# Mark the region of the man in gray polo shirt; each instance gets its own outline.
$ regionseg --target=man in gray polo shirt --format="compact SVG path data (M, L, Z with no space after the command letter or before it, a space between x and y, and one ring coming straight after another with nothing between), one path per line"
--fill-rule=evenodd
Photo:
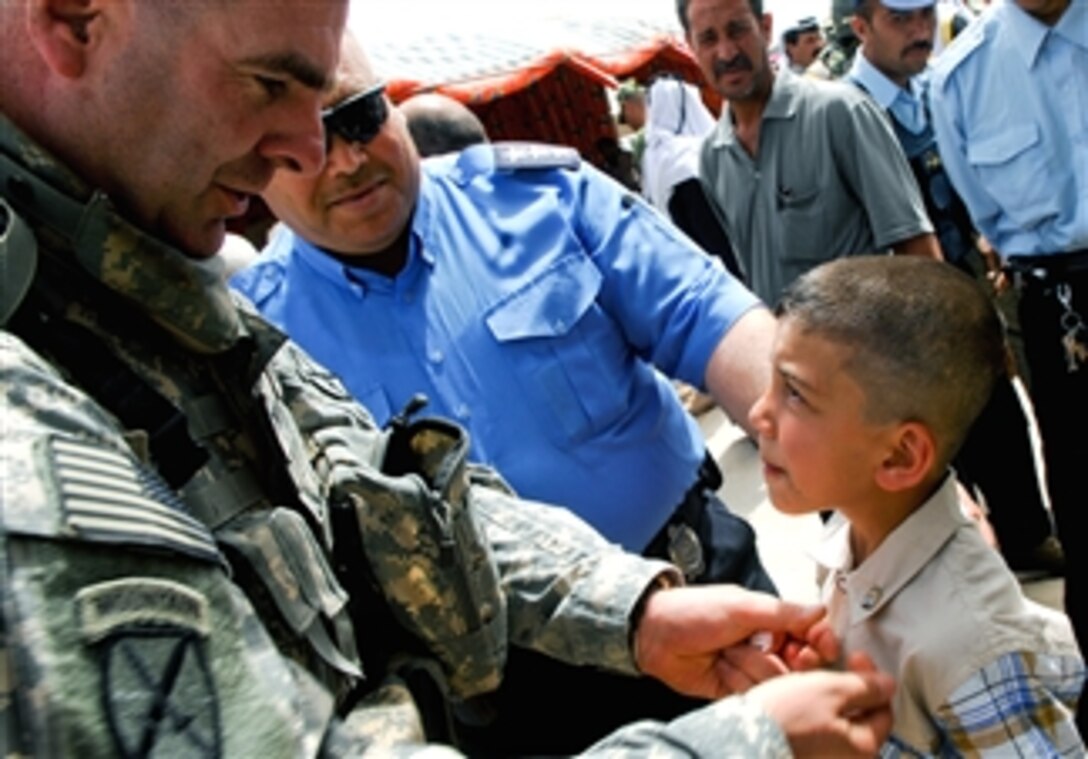
M863 93L848 85L815 81L771 68L767 48L771 33L771 17L762 13L762 0L677 0L678 12L690 46L706 76L728 103L719 124L703 145L699 174L730 238L753 291L773 306L783 288L799 275L823 261L842 256L887 251L941 258L941 254L913 175L886 117Z

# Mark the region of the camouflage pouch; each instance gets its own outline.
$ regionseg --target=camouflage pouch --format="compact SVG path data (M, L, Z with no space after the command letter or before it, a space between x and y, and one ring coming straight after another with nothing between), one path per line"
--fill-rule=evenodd
M325 664L352 682L363 678L347 606L347 595L338 582L311 530L300 514L288 508L279 507L268 510L253 510L237 517L216 532L217 539L239 553L257 575L295 636L306 639Z
M473 495L466 476L467 435L458 425L435 419L427 419L394 425L390 431L382 471L366 467L341 467L333 469L331 499L335 510L350 510L358 527L360 544L371 572L399 622L421 640L442 665L453 697L463 699L497 688L505 661L507 636L505 600L499 588L497 572L473 508Z

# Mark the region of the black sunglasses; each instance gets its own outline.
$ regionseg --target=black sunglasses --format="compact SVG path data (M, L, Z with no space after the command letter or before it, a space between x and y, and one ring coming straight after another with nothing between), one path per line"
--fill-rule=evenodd
M350 142L365 144L371 141L378 134L388 117L388 107L384 96L385 84L377 84L322 111L322 120L325 133L326 151L331 150L333 134L335 134Z

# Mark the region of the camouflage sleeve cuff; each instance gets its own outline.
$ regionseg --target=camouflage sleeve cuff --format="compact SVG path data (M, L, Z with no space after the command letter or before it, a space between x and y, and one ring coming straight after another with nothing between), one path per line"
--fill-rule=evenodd
M754 702L743 696L735 696L718 701L680 717L667 724L645 721L622 728L585 751L586 756L609 755L651 755L655 757L713 757L726 755L770 759L790 759L793 755L785 736L776 722Z
M680 583L678 572L670 563L649 560L626 552L607 541L574 514L562 508L517 499L498 491L486 490L475 495L476 514L484 528L507 600L510 640L514 644L536 650L572 664L596 666L633 675L638 673L630 645L632 615L648 589L657 582Z

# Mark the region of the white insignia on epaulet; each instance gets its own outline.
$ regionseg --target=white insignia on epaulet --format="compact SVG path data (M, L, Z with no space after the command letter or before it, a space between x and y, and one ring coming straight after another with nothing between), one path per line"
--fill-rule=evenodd
M536 169L551 169L555 168L578 169L581 160L577 149L568 147L529 142L500 142L493 144L494 166L499 170Z
M49 440L48 451L66 525L78 536L88 541L121 544L136 544L175 550L206 561L220 562L220 555L213 537L204 525L189 515L180 499L154 472L139 465L133 458L80 441L54 437Z

